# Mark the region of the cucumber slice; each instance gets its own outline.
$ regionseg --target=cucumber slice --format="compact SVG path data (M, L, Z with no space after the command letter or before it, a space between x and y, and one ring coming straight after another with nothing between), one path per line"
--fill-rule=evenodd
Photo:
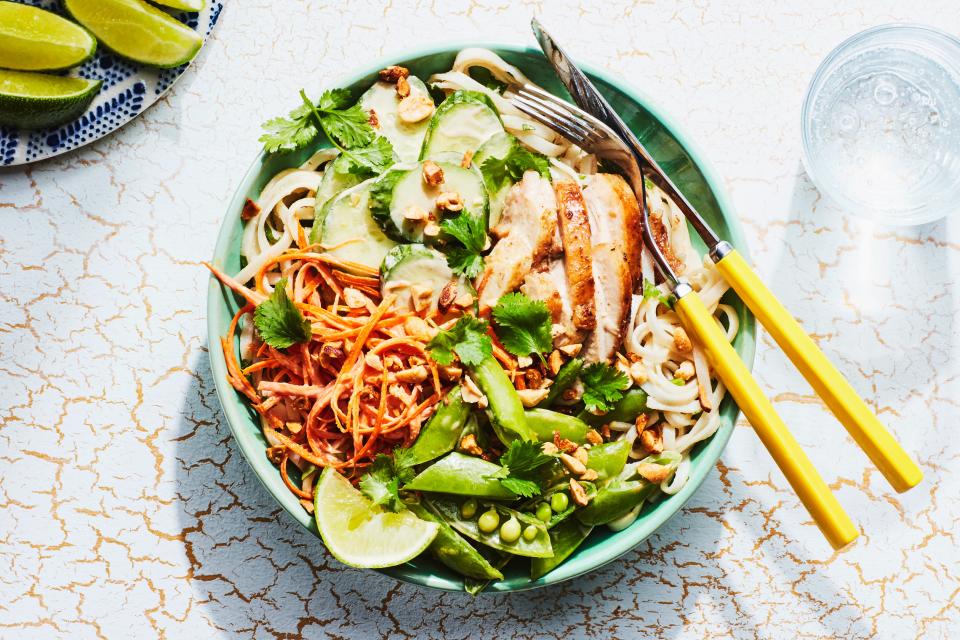
M423 146L420 155L421 159L431 158L440 153L451 151L462 155L467 152L476 152L483 143L493 136L504 131L503 125L498 112L491 100L483 93L462 90L451 94L438 108L429 122Z
M423 231L428 221L408 220L403 214L411 207L417 207L427 212L429 218L435 221L442 217L435 203L437 196L443 192L455 192L459 194L466 210L475 215L487 216L488 200L482 179L478 172L472 169L465 169L456 164L445 162L438 162L444 173L444 182L438 187L427 186L422 177L422 163L410 168L396 168L383 175L374 186L371 192L371 214L388 236L400 242L421 242L425 240Z
M400 100L396 90L396 85L384 82L377 82L361 96L359 104L367 113L374 112L377 120L376 132L390 141L400 162L416 162L430 121L426 120L416 123L406 123L397 118L397 111ZM407 76L411 95L420 95L431 97L427 87L420 79L414 76Z
M336 159L328 164L325 170L319 186L315 195L315 219L320 216L324 206L334 197L340 193L359 184L363 178L354 174L337 172L335 166Z
M379 268L385 255L396 246L395 242L386 237L371 216L369 207L370 191L374 181L370 180L344 192L327 203L315 221L310 239L311 243L323 243L325 252L341 259L358 263L375 269Z
M483 162L490 158L502 159L508 156L516 146L520 144L516 137L506 132L502 132L492 137L483 144L474 155L473 164L482 173ZM499 223L507 194L511 184L506 184L499 188L484 178L489 196L489 227L494 227Z
M475 298L477 293L469 281L458 279L447 264L446 257L438 251L420 244L399 245L388 252L381 266L381 290L383 295L393 294L397 296L395 304L400 309L414 309L411 285L417 285L432 288L431 310L436 310L441 291L452 281L457 281L456 295L466 292Z

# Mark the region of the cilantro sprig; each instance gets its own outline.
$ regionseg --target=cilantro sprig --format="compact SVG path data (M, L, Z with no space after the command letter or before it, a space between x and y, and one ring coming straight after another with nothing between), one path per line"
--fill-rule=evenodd
M505 186L519 181L527 170L536 170L542 177L549 178L549 162L545 156L528 150L520 145L516 140L509 151L503 158L491 157L484 161L480 168L485 181L491 193L495 193Z
M427 344L431 357L438 363L442 365L451 365L457 356L462 363L468 366L478 365L484 360L492 355L492 340L487 333L488 323L471 316L462 316L451 329L439 331Z
M672 294L665 294L651 281L644 279L643 282L643 300L645 300L653 298L672 309L677 297Z
M350 107L350 92L344 88L325 91L316 103L310 100L304 91L299 91L303 103L284 117L273 118L262 125L264 132L260 139L268 153L301 149L313 142L321 129L334 146L340 150L341 156L334 164L335 171L360 175L383 172L393 161L393 147L387 139L377 135L368 120L369 116L358 103Z
M493 476L499 479L502 486L520 497L528 498L540 494L541 490L539 483L535 481L533 472L552 461L554 456L544 454L540 443L521 440L514 440L500 459L502 469Z
M411 481L415 475L408 449L396 448L391 456L384 454L378 454L370 467L359 483L360 491L375 505L381 505L389 511L397 512L406 508L399 495L400 486Z
M254 313L254 323L262 339L270 346L279 349L284 349L294 344L310 341L312 333L311 324L288 297L285 288L288 281L284 278L276 283L274 290L270 297L256 306Z
M533 300L521 293L517 292L502 296L492 311L495 323L496 334L505 348L514 355L523 356L535 354L543 360L545 354L552 350L552 338L551 334L552 318L549 310L543 301Z
M616 402L622 398L625 390L630 387L630 380L626 374L616 368L604 363L594 363L583 369L580 375L580 379L584 387L582 398L588 412L606 412L611 410Z
M482 254L487 238L484 220L464 209L457 216L445 218L440 225L442 231L457 242L451 242L445 251L448 265L455 273L459 273L471 278L476 278L484 269L484 260Z

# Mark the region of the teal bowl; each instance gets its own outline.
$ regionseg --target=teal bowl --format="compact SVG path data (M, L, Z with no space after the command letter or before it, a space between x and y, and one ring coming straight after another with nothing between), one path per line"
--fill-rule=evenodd
M747 254L741 228L718 178L676 124L641 93L611 75L588 66L583 69L686 196L724 240L730 241L743 255ZM607 564L636 546L681 509L712 469L729 439L739 410L729 397L721 408L721 426L713 437L694 448L689 481L681 491L644 508L638 520L619 533L598 527L579 549L557 569L535 581L529 580L523 561L507 569L504 580L490 585L489 591L503 592L531 589L567 580ZM255 414L227 382L225 361L218 337L226 334L229 322L239 305L235 296L211 277L208 289L208 332L210 360L218 395L228 422L244 456L268 491L297 522L319 537L315 523L286 488L277 469L265 457L265 444ZM489 47L545 89L563 97L568 97L539 50L520 47L479 43L440 47L382 60L342 79L329 87L349 87L357 96L374 81L377 71L391 64L401 64L423 79L450 68L458 50L471 46ZM240 270L239 250L242 226L239 214L247 197L255 199L269 178L281 170L301 164L314 149L293 153L256 157L227 207L212 262L229 274ZM442 590L461 591L464 583L457 575L425 556L402 566L381 570L396 579ZM742 359L751 367L755 349L755 326L753 318L738 299L731 295L728 301L736 307L740 318L740 330L733 345Z

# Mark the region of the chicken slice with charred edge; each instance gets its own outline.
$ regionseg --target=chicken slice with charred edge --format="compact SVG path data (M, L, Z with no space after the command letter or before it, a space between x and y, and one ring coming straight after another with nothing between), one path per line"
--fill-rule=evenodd
M608 243L612 244L621 251L627 262L630 278L633 283L639 282L641 274L642 228L641 213L637 199L632 190L623 178L618 175L601 173L587 177L583 193L584 201L589 214L593 246Z
M592 248L591 233L586 205L579 185L571 181L561 181L554 185L558 209L558 220L563 249L564 274L569 292L568 298L572 313L571 322L574 328L580 330L591 330L596 327L595 304L595 284L592 266Z
M500 239L486 259L484 271L481 275L477 287L479 294L479 313L485 315L504 294L516 290L530 271L551 253L557 234L557 203L550 182L535 171L527 171L521 181L511 187L506 199L501 219L491 233Z

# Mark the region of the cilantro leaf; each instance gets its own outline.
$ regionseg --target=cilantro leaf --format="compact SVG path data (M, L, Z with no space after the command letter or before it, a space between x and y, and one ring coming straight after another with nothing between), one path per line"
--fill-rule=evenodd
M351 95L349 89L340 88L325 91L321 96L317 104L318 110L327 111L342 109L349 104Z
M603 412L610 411L615 403L623 397L623 393L630 385L630 381L626 374L611 366L604 363L595 363L583 369L580 378L584 386L584 390L582 398L586 405L587 411L594 412L599 411Z
M447 252L447 264L456 273L461 273L470 278L474 278L482 272L484 265L482 254L487 239L484 221L480 216L475 216L465 209L456 216L447 218L442 221L440 226L442 231L448 236L458 241L460 246L450 246Z
M502 296L493 310L497 335L505 348L515 355L526 356L535 353L541 357L552 349L552 318L549 310L543 301L533 300L520 293L516 292Z
M376 136L371 143L365 146L347 149L343 149L333 166L338 173L346 173L363 176L380 174L393 164L394 157L394 150L389 140L381 136Z
M451 365L456 354L465 365L477 365L492 354L492 341L487 332L487 323L472 316L462 316L451 329L439 331L427 344L431 357L438 363L442 365Z
M284 349L296 343L308 342L312 334L311 324L288 297L285 290L287 281L284 277L275 286L274 291L269 298L257 305L254 314L254 323L262 339L271 346L278 349Z
M371 144L376 134L368 121L369 115L357 104L347 109L341 110L321 110L321 121L324 131L330 136L336 139L343 146L347 148L359 147Z
M495 476L499 479L502 486L519 496L528 498L541 493L541 486L533 479L532 472L551 462L555 457L543 453L541 443L518 440L511 443L507 451L501 456L500 461L502 468Z
M549 162L545 156L528 150L520 145L515 139L513 145L507 155L502 158L490 157L481 164L481 172L490 192L495 193L504 187L517 182L522 178L524 173L529 170L537 171L541 176L549 179Z
M263 133L258 140L264 144L265 150L269 153L274 153L278 151L291 151L303 148L315 138L318 132L316 125L311 117L313 111L306 105L301 105L284 117L279 117L268 120L261 125Z
M645 279L643 281L643 296L644 300L654 298L671 309L676 301L676 297L672 294L665 294L653 283Z
M362 493L370 499L374 505L381 505L391 511L396 512L406 508L399 495L400 485L408 482L414 478L413 460L410 456L408 449L397 447L393 452L391 457L385 454L378 454L373 463L359 483L359 487Z

